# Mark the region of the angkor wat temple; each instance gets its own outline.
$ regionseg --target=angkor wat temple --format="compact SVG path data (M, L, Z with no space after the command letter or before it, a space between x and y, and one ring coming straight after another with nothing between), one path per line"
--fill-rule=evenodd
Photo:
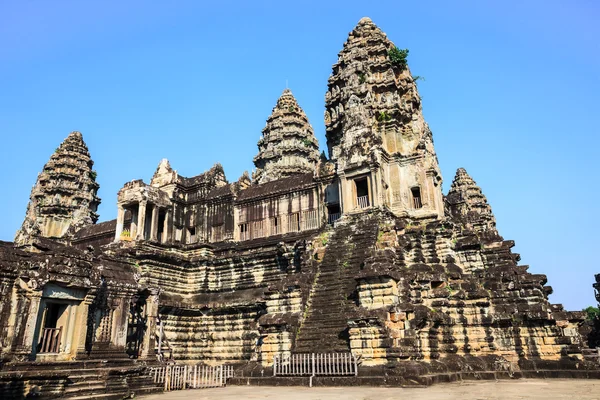
M580 312L568 312L547 298L553 292L544 275L531 274L511 249L515 242L500 237L492 210L480 188L464 169L458 169L446 196L442 192L442 177L429 128L423 117L421 99L403 54L369 18L363 18L348 36L328 81L325 117L328 157L319 153L319 146L307 117L289 89L284 90L268 118L254 158L255 172L230 183L219 164L195 177L181 177L166 160L161 160L150 182L128 181L117 194L117 220L97 223L98 180L82 133L72 132L49 159L32 190L25 219L13 243L0 242L0 393L8 396L88 395L77 377L88 370L104 393L141 393L155 389L144 371L147 365L173 360L178 363L232 364L239 368L232 382L268 381L275 355L305 353L351 353L360 359L360 374L352 382L376 384L428 383L470 377L539 376L599 377L596 367L582 358L585 342L577 329L585 316Z

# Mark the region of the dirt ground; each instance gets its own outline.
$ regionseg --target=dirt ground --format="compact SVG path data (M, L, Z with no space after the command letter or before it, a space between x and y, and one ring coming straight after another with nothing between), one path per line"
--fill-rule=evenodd
M295 400L331 400L335 399L370 400L406 399L415 400L440 400L459 399L463 400L514 399L537 399L541 400L558 399L583 400L600 399L600 380L523 380L510 381L462 382L455 383L434 385L427 388L385 388L363 387L267 387L245 386L231 386L223 388L176 391L143 397L143 400L178 400L211 399L238 400L244 399Z

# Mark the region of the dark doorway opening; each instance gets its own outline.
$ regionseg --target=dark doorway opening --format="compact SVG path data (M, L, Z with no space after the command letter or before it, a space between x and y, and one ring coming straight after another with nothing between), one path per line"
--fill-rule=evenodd
M332 224L341 217L341 209L339 204L329 204L328 206L327 204L328 218L328 223Z
M130 302L130 309L129 314L126 347L126 351L130 358L138 358L140 354L142 347L144 336L147 329L147 315L146 311L147 305L146 305L148 293L142 292L132 298Z
M163 239L165 221L166 215L166 211L164 210L159 210L158 218L157 237L158 241L162 243L165 242L164 237Z
M369 200L369 192L367 176L363 178L355 179L354 181L356 189L357 203L358 208L365 208L370 205Z

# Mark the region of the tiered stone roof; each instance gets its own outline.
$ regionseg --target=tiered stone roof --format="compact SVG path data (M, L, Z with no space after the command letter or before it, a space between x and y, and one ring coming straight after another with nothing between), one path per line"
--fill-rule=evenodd
M464 168L459 168L457 171L447 196L447 201L450 206L453 216L464 222L467 228L480 232L486 231L493 233L497 233L496 226L496 221L491 208L481 190L474 180L470 177Z
M256 170L253 175L254 183L262 183L299 174L314 172L319 156L318 142L306 115L289 89L285 89L268 119L265 127L262 132L262 136L258 143L259 152L254 159Z
M435 155L431 133L422 115L421 102L414 79L406 64L393 63L388 53L397 47L387 37L370 19L365 17L361 19L349 36L338 56L338 62L333 65L332 73L328 81L325 116L326 134L330 158L336 162L342 158L348 159L366 157L369 152L385 149L389 154L398 153L404 156L427 153Z
M55 151L39 175L36 183L32 189L25 219L21 228L16 234L15 243L24 244L33 236L61 238L87 225L95 224L98 219L97 208L101 201L97 194L99 186L96 180L96 172L92 170L93 163L86 145L80 132L72 132Z

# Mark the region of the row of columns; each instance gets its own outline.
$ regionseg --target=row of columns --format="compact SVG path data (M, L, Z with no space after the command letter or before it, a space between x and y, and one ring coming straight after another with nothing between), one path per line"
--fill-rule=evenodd
M132 210L131 233L134 240L142 240L149 239L154 241L158 241L159 215L161 207L154 204L148 204L146 200L138 203L138 208ZM126 209L122 204L118 204L118 210L115 237L115 242L119 241L124 228L124 222ZM162 237L161 242L170 237L171 229L172 210L169 208L165 208L165 217L163 223ZM145 232L146 228L146 214L148 205L152 210L150 221L150 230L149 238L146 238ZM133 236L135 230L135 238Z

